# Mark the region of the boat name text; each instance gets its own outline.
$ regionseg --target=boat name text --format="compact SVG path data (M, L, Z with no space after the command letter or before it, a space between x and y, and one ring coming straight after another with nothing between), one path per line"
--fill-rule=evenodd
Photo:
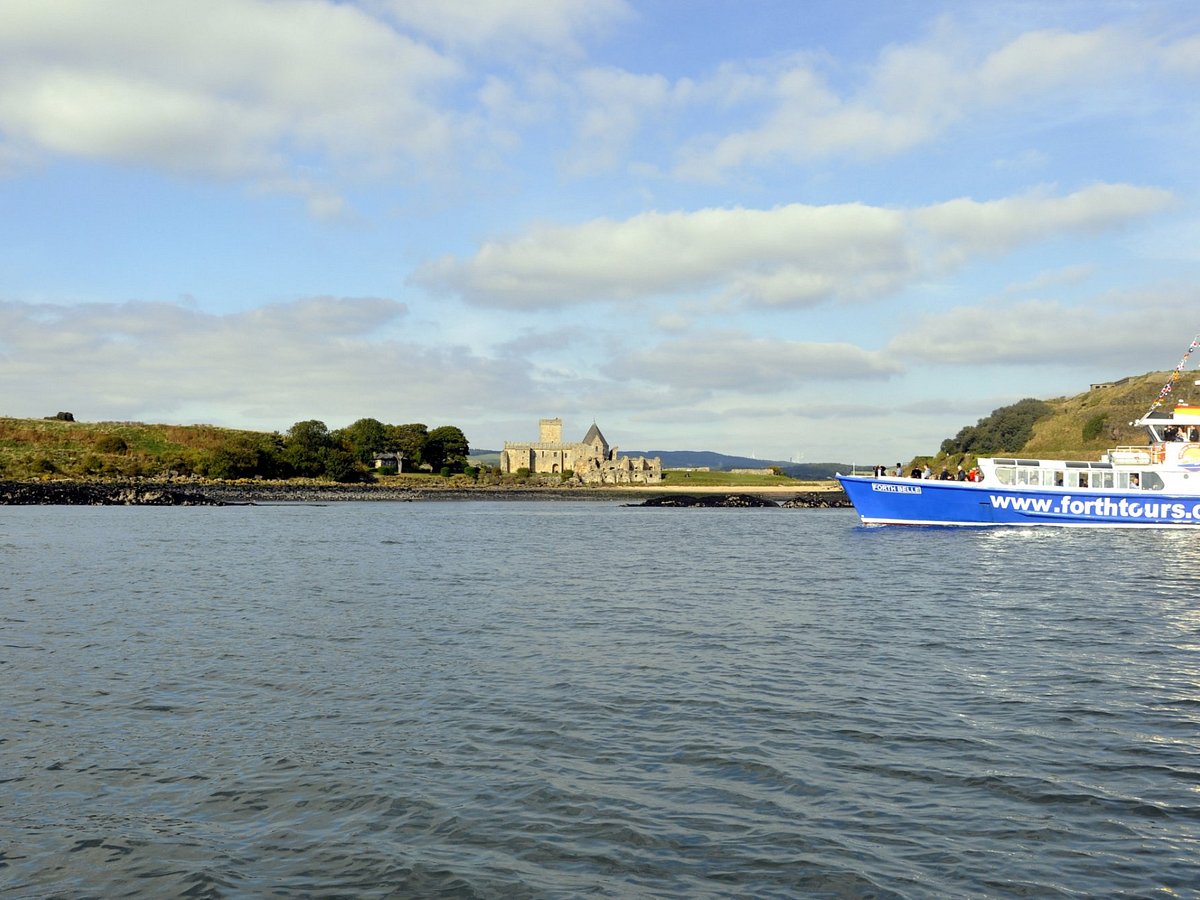
M907 485L887 483L873 483L871 488L875 491L893 493L922 494L922 487L915 485Z

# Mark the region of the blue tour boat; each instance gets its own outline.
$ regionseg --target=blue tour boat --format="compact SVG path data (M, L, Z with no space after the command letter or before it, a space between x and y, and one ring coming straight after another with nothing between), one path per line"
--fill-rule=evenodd
M841 475L837 477L864 524L949 525L987 526L996 525L1116 527L1200 527L1200 407L1182 403L1165 412L1157 408L1171 392L1188 357L1200 344L1199 338L1192 345L1148 413L1133 423L1148 430L1149 444L1112 448L1097 461L978 458L979 481L940 480L894 476Z

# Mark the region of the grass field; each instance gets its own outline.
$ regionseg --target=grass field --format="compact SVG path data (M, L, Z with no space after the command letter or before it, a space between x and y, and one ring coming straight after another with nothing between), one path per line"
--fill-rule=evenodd
M675 487L684 486L709 487L743 487L766 486L786 486L800 484L795 479L782 475L737 474L731 472L666 470L664 474L664 484Z

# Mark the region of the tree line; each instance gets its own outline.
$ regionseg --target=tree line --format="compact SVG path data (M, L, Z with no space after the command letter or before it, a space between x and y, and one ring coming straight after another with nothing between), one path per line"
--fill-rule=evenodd
M403 457L403 467L407 472L427 465L436 473L449 474L466 469L469 449L466 437L458 427L446 425L429 430L423 423L385 424L373 418L363 418L342 429L330 430L324 422L315 419L297 422L282 434L237 433L224 443L207 452L195 467L197 474L216 479L309 477L344 482L361 479L377 453L395 453Z
M991 414L979 420L976 425L963 427L953 438L947 438L941 445L941 454L948 456L963 454L985 456L997 453L1016 453L1031 439L1034 424L1054 411L1046 402L1032 398L1026 398L1013 404L993 410Z

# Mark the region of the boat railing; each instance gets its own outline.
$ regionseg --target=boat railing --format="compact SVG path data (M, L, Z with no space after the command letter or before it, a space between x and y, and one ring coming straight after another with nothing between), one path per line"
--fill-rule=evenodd
M1113 463L1131 465L1144 465L1163 461L1163 449L1161 444L1147 446L1121 446L1107 450L1108 459Z

